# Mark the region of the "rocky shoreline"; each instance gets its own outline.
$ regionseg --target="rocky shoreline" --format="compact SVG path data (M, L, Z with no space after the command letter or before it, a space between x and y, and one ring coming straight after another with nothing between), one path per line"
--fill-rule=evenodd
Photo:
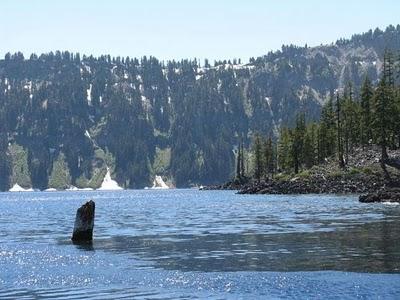
M247 183L243 185L236 182L229 182L219 186L212 186L204 188L204 190L237 190L239 194L360 194L359 198L360 202L366 203L381 202L396 202L400 203L400 182L388 182L381 176L368 176L362 175L352 176L348 178L315 178L309 179L293 178L290 180L273 180Z
M377 202L390 203L400 203L400 189L396 188L397 189L387 189L362 195L359 196L359 201L363 203L373 203Z
M345 175L337 177L313 176L309 178L305 178L295 177L288 180L272 180L259 182L255 182L242 186L239 190L238 194L359 194L373 192L386 188L388 184L383 177L374 176L370 176L363 174L358 174L354 175Z
M272 179L256 181L247 180L246 182L235 180L221 185L205 187L204 190L237 190L239 194L360 194L360 202L368 203L375 202L400 202L400 176L399 171L394 168L388 167L383 171L379 158L380 152L376 149L372 148L365 150L356 152L349 161L346 169L339 169L335 161L328 162L324 164L317 166L296 175L284 175L280 174ZM400 153L391 153L398 157Z

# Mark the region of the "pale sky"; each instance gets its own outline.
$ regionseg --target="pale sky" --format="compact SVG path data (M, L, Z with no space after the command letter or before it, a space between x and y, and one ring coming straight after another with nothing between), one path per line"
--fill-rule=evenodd
M37 54L58 50L67 50L84 54L139 57L145 55L152 55L162 59L201 58L220 59L241 58L246 61L250 57L263 55L272 50L280 49L282 44L307 45L311 46L333 42L342 37L350 37L355 33L361 33L377 27L383 29L390 24L397 25L400 21L400 0L337 0L333 1L307 0L201 0L196 1L184 0L114 0L110 1L94 0L0 0L0 57L6 53L20 51L28 56L33 52Z

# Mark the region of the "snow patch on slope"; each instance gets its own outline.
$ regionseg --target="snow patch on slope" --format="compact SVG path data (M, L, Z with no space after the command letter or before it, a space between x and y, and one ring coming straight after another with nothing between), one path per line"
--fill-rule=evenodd
M89 88L87 90L87 99L89 106L91 103L92 99L91 95L92 89L92 85L90 82Z
M85 136L90 140L92 140L92 139L89 132L88 131L87 129L85 132Z
M100 188L96 189L99 190L123 190L123 188L119 186L117 182L111 178L111 176L109 168L107 168L107 172L104 178Z
M33 190L32 188L26 189L25 189L22 187L17 183L15 183L13 187L9 189L9 192L32 192Z
M65 190L67 191L79 191L80 189L72 185L70 187Z
M153 183L152 189L169 189L168 185L164 182L161 176L156 175L154 180Z

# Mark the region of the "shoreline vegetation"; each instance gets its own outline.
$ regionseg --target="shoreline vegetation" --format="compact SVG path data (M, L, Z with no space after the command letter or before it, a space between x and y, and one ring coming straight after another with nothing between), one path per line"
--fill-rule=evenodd
M17 182L21 187L43 190L50 188L63 189L70 187L98 189L105 175L107 166L111 171L111 177L124 189L140 189L151 186L155 175L162 176L168 185L181 188L222 183L233 177L235 172L235 149L241 136L247 149L254 133L272 134L274 144L280 128L294 125L298 112L306 112L307 122L319 120L322 105L338 87L341 92L347 82L353 82L355 91L359 89L366 73L374 86L379 79L385 48L399 50L400 25L390 25L384 30L376 29L328 44L311 47L307 46L282 45L281 49L243 61L236 58L212 61L205 59L160 60L153 56L127 57L104 55L97 56L67 51L53 51L46 53L33 53L28 57L19 52L6 54L0 60L0 175L0 191L7 191Z
M385 191L397 191L400 186L400 172L395 168L388 166L386 168L386 173L382 168L380 158L380 148L377 146L371 146L366 149L357 148L351 155L349 160L345 168L340 168L335 160L330 160L302 171L297 174L276 174L273 178L256 180L249 178L240 181L234 180L221 185L204 187L203 190L238 190L238 194L368 194L381 193ZM388 153L393 157L400 157L400 150L392 150ZM390 179L386 177L389 173Z
M331 172L332 177L358 172L364 174L364 170L352 169L349 160L354 151L378 145L385 165L400 166L395 157L389 158L386 151L400 148L400 43L400 25L389 26L383 31L379 29L339 40L335 43L313 47L288 45L279 50L243 62L239 60L221 60L211 63L207 60L160 61L154 57L133 58L104 55L97 57L58 51L24 57L22 53L7 53L0 61L0 125L0 158L0 191L19 190L54 190L99 189L109 169L115 187L130 189L178 187L185 188L217 184L231 180L239 188L246 183L292 180L288 188L301 181L297 177L308 177L317 166L335 161L340 169ZM336 185L331 179L332 191L354 191L351 181L347 186ZM311 182L309 190L328 190ZM354 184L362 186L365 177Z
M281 127L277 140L272 133L264 137L258 133L254 133L252 147L246 151L240 141L236 159L237 163L235 178L223 185L206 187L205 189L235 189L240 194L349 194L368 194L360 196L361 202L400 202L400 62L400 58L387 49L384 55L381 78L375 87L366 75L360 91L354 90L353 85L350 81L343 90L335 90L323 108L319 122L307 121L305 113L298 114L294 128Z

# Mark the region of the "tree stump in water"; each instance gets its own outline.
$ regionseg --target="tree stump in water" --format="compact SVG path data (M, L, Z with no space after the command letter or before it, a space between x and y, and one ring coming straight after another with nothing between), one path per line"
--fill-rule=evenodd
M77 210L74 227L72 238L73 243L91 242L93 238L94 217L95 215L95 202L91 200L83 205Z

